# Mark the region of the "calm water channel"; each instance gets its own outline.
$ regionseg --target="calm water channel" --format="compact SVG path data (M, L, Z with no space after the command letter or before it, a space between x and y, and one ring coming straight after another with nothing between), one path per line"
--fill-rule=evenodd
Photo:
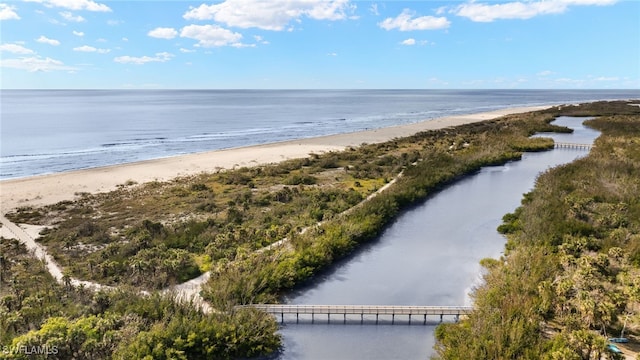
M579 150L557 149L549 152L525 154L522 160L501 166L489 167L452 185L399 217L377 240L318 280L311 286L289 296L286 301L292 304L422 305L470 305L469 292L480 280L480 259L487 257L499 258L506 240L495 231L503 215L519 206L522 195L532 189L536 176L550 167L570 162L587 153ZM286 322L281 329L284 340L284 348L278 359L426 359L433 354L435 318L425 327L420 318L409 325L407 319L398 316L394 326L387 322L380 325L360 324L359 316L345 324L338 315L329 325L324 317L316 318L315 325L306 320L296 324L295 320ZM580 125L584 119L562 117L554 123L574 128L574 134L550 134L558 142L592 143L599 133Z

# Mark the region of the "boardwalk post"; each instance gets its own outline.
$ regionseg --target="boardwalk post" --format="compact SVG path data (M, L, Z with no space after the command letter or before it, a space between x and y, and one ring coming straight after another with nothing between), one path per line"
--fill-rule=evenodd
M363 321L364 313L359 314L361 315L361 324L363 324Z
M428 315L424 314L424 319L423 324L426 325L427 320L427 316Z
M443 314L440 314L440 321L442 324L443 320Z
M410 313L409 315L409 325L411 325L411 319L412 315Z
M379 315L380 314L376 313L376 326L378 323L378 319Z
M281 315L281 323L284 323L284 312L282 312Z
M392 316L392 326L394 324L395 318L395 313L393 313Z

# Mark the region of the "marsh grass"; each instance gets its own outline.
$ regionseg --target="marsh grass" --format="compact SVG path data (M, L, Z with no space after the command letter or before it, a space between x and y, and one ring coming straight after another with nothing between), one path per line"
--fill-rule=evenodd
M180 178L167 182L140 184L130 181L109 193L83 194L75 201L68 201L37 209L21 209L10 215L14 221L44 224L48 229L41 241L61 264L75 277L111 285L126 284L147 289L158 289L199 275L205 269L215 267L217 261L234 261L238 255L248 253L289 236L295 236L297 231L321 221L330 220L361 201L406 169L408 176L402 181L421 177L428 178L426 188L405 190L410 194L399 206L423 197L434 188L481 166L517 159L523 150L539 150L549 148L552 143L547 139L531 139L527 136L539 130L563 130L550 124L553 116L526 114L454 128L421 133L411 137L323 154L312 154L309 158L289 160L278 164L240 168ZM338 253L354 248L351 243ZM202 259L211 259L211 264L204 264Z
M445 358L534 358L543 351L581 344L592 338L578 331L549 340L547 324L556 324L560 330L576 324L570 314L583 314L578 302L565 309L549 295L559 292L556 284L584 271L577 264L592 264L604 289L617 297L606 316L594 315L586 324L618 330L620 311L637 310L637 268L640 261L638 238L640 141L637 136L638 108L620 102L578 107L556 107L546 111L508 116L499 119L423 133L401 139L267 165L212 172L168 181L139 184L129 182L106 194L78 194L77 199L39 208L24 208L7 215L14 221L48 226L40 240L73 277L119 286L119 292L95 294L58 284L16 244L4 240L1 261L0 322L4 343L41 344L58 339L77 347L63 349L78 354L89 346L99 347L105 358L237 358L272 353L280 345L274 319L260 312L233 312L235 305L263 301L276 301L280 294L307 281L376 236L401 211L451 183L486 166L519 159L523 151L540 151L552 147L550 140L528 137L539 131L568 131L549 123L558 115L627 114L592 120L590 124L604 132L591 156L572 166L566 166L541 176L535 191L525 196L523 207L504 219L509 233L508 261L488 261L487 285L475 293L477 311L466 321L438 329L439 353ZM192 278L210 269L212 276L201 292L219 312L207 315L162 296L140 297L134 289L157 289ZM403 172L403 176L386 191L363 203L364 199ZM286 237L290 244L267 251L255 251ZM565 253L579 260L561 262Z
M505 215L499 230L508 235L507 255L498 261L486 262L485 284L476 289L473 294L476 310L469 318L459 324L442 326L436 331L438 356L443 359L474 358L571 359L597 359L608 356L606 350L607 336L618 336L626 322L626 335L636 344L640 328L640 212L640 112L623 103L602 103L562 109L561 113L568 115L604 115L585 123L602 132L588 156L546 172L537 179L534 190L524 196L521 206L514 213Z

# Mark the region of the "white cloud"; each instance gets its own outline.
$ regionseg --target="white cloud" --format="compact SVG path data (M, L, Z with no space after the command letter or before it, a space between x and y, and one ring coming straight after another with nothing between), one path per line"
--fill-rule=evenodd
M416 44L416 40L412 38L410 38L401 42L402 46L403 45L411 46Z
M327 56L335 57L339 55L335 52L330 52L332 53L328 53Z
M543 70L545 71L541 71L536 74L537 76L544 77L549 76L553 74L553 72L549 70Z
M33 54L36 53L32 50L24 47L24 46L17 44L1 44L0 47L0 51L8 52L16 54Z
M124 38L123 36L122 41L127 42L129 41L129 39L125 37Z
M241 47L242 45L240 42L242 35L223 28L216 25L188 25L181 29L180 37L195 39L199 41L196 46L207 47L211 47L232 46Z
M196 50L183 48L179 48L180 52L185 53L191 53L196 52Z
M32 57L16 59L4 59L0 60L0 66L3 67L25 70L31 72L36 72L41 71L45 72L52 71L75 71L77 68L64 65L64 63L58 60L52 59L48 57L44 58L38 56L36 57Z
M60 21L56 19L52 18L51 17L48 21L49 23L60 26L66 26L67 24Z
M123 23L123 21L119 20L115 20L111 19L107 21L107 25L112 26L117 26Z
M36 41L40 43L45 43L53 46L57 46L61 44L60 43L59 41L54 39L50 39L44 36L40 36Z
M394 18L388 18L377 24L383 29L388 30L397 29L401 31L426 30L444 29L449 27L450 23L446 17L434 17L430 16L414 17L415 13L408 9L404 9L401 14Z
M112 50L108 49L104 49L92 47L92 46L85 45L83 46L73 48L73 51L82 52L96 52L101 54L105 54L110 52Z
M539 15L556 14L564 13L570 6L580 6L595 5L602 6L614 4L617 0L539 0L522 2L521 1L493 4L489 4L470 2L457 7L452 11L459 16L466 17L475 22L491 22L501 19L528 19Z
M192 8L182 16L188 20L214 20L232 27L249 28L253 27L267 30L282 31L292 21L300 21L301 17L306 17L317 20L342 20L348 17L347 12L353 12L355 5L349 4L349 0L273 0L269 1L259 0L227 0L221 3L209 5L203 4L196 8Z
M355 5L351 5L348 0L318 1L310 1L299 1L300 5L305 5L311 2L312 6L308 9L302 11L302 13L312 19L317 20L342 20L347 18L347 11L352 13L355 9ZM349 18L357 19L357 16L350 16ZM283 4L288 4L289 2L282 1Z
M245 48L249 47L253 48L256 47L256 44L248 44L242 43L236 42L238 43L232 43L230 46L237 48Z
M446 86L449 85L449 82L445 80L437 78L438 77L433 77L428 79L428 82L434 84L442 86Z
M151 62L166 62L170 60L174 57L174 55L166 52L162 52L160 53L156 53L154 57L144 56L140 57L122 56L114 58L114 61L119 63L126 64L133 64L140 65Z
M75 30L71 33L74 33L72 34L79 37L83 37L84 36L84 32L75 31Z
M97 3L91 0L24 0L30 2L34 2L41 3L48 7L59 7L68 9L73 10L83 10L99 12L111 12L111 9L107 5L103 4Z
M15 6L10 6L6 4L2 3L0 3L0 20L18 20L22 19L20 17L15 10Z
M255 41L261 44L266 45L270 44L270 42L265 40L264 39L262 36L254 35L254 37Z
M378 4L375 3L371 5L369 9L372 14L378 16L380 15L378 8Z
M585 83L585 81L581 79L563 78L558 78L554 80L552 80L556 83L564 84L562 85L565 86L566 84L570 84L574 86L580 86Z
M428 44L430 43L426 40L419 40L421 41L416 40L413 38L409 38L399 43L402 45L408 46L412 46L416 45L423 46Z
M611 5L617 2L619 0L556 0L558 1L566 3L572 5L591 5L602 6Z
M157 28L152 30L148 32L148 36L156 38L168 39L172 39L176 37L179 33L173 28L165 28L159 27Z
M65 12L59 12L59 15L62 16L65 20L73 22L83 22L87 20L83 17L78 15L79 16L74 16L71 12L67 11L63 11Z

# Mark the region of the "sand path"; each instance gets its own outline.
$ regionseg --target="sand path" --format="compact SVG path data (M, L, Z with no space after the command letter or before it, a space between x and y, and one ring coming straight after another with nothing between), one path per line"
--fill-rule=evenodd
M46 251L44 247L36 242L41 227L14 224L3 215L20 206L36 206L52 204L64 200L72 200L81 192L97 193L110 191L130 180L141 183L157 180L164 181L181 176L186 176L219 169L228 169L239 166L251 166L278 162L289 159L305 157L312 153L318 153L343 150L348 147L360 145L364 143L377 143L412 135L418 132L455 126L497 118L505 115L547 109L548 105L538 107L512 108L475 114L441 118L418 123L352 133L334 135L253 146L166 158L119 165L11 180L0 181L0 234L5 237L18 239L39 259L44 261L48 270L57 281L63 283L65 279L62 269ZM167 288L161 292L173 294L176 299L183 301L193 301L208 312L212 309L200 296L200 287L209 279L210 273L206 272L200 276L184 283ZM82 286L96 290L113 288L105 285L71 278L66 278L73 286ZM342 213L346 214L389 188L402 174L401 172L396 178L355 206ZM285 238L258 251L264 251L286 244L289 240ZM301 230L303 234L312 227Z
M12 238L16 239L25 245L28 251L32 252L36 258L42 260L45 264L47 271L53 276L55 280L61 283L65 283L65 277L62 269L55 261L42 245L39 244L34 240L39 237L39 233L42 229L42 226L24 225L19 226L8 220L4 215L0 215L0 222L2 225L2 236L8 238ZM88 281L85 281L72 278L68 278L69 283L74 286L82 286L93 290L108 289L113 289L112 287Z

